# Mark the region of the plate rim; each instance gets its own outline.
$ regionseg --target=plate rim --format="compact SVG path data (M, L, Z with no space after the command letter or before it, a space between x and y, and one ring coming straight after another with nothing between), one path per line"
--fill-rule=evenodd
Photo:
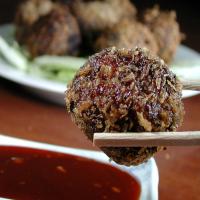
M48 92L57 95L63 95L64 97L64 94L67 88L67 84L57 82L53 80L47 79L37 76L32 75L20 70L13 67L7 63L0 59L0 77L1 77L10 81L18 84L35 90ZM187 90L183 90L183 98L186 98L194 96L200 94L200 92L196 91ZM11 28L14 26L11 24L2 24L4 25L0 25L0 35L2 31L5 31L5 29ZM192 51L195 54L200 56L200 54L194 50L190 48L180 44L180 48L184 48L184 49Z

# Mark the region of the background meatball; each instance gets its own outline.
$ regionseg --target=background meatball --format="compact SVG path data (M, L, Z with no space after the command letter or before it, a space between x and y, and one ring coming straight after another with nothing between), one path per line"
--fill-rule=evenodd
M181 94L182 86L177 78L169 69L161 59L151 56L145 49L137 48L133 50L119 49L113 47L104 50L92 56L77 73L66 93L66 103L68 112L71 114L72 119L87 136L92 141L94 132L138 132L149 131L153 132L160 131L175 131L182 121L183 117L183 105L181 101ZM122 147L106 147L101 149L112 159L119 164L130 165L136 165L145 161L163 147L132 147L128 148Z
M98 1L100 0L93 1L75 0L72 6L75 16L77 16L79 22L81 27L84 31L100 31L112 26L118 22L123 18L128 17L134 17L136 13L136 8L128 1L130 0L104 0Z
M143 21L150 29L154 35L157 41L159 49L158 55L168 63L171 62L172 59L175 54L177 48L183 38L183 36L180 32L179 27L179 25L176 20L176 15L175 11L170 11L166 12L160 11L158 6L155 6L154 8L146 10L146 11L143 16Z
M53 8L54 4L49 0L27 0L23 2L22 2L18 7L15 18L16 30L16 37L19 42L22 42L24 37L29 30L32 24L36 22L40 17L45 15L49 13Z
M95 44L95 50L100 50L109 47L115 46L119 48L127 48L131 49L136 47L145 47L149 49L154 53L156 54L158 51L158 47L156 41L156 40L153 35L148 29L147 27L140 23L132 20L123 20L110 29L106 30L97 40Z
M88 54L94 53L94 42L99 35L104 30L113 26L121 20L125 18L134 18L136 14L136 9L132 3L128 0L93 0L95 1L87 0L74 0L71 5L72 10L78 21L80 26L83 39L82 47L81 47L83 54L83 55Z
M76 55L78 52L81 39L79 28L78 24L76 20L69 11L68 7L64 5L58 5L60 4L54 6L53 10L48 14L40 18L37 22L33 24L31 31L27 36L24 43L30 53L32 57L45 54L52 55L66 55L64 54L72 55Z

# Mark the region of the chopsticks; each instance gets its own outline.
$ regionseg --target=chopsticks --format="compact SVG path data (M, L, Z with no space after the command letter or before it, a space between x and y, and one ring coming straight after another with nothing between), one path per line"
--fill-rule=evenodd
M184 79L180 79L183 85L183 89L186 90L193 90L200 91L200 80L197 80L193 81Z
M200 145L200 131L186 131L184 132L147 132L125 133L95 133L94 135L93 142L96 146L101 147L137 147L158 146L189 146Z

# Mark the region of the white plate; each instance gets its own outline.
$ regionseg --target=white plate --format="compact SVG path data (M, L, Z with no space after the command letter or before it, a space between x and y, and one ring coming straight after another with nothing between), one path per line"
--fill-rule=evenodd
M59 152L71 154L85 157L89 158L105 163L117 166L119 168L129 173L134 176L139 180L141 187L141 200L157 200L158 198L158 170L154 159L152 158L148 160L149 161L145 163L135 167L126 167L117 165L112 162L110 163L108 158L105 154L101 152L79 149L64 147L42 143L34 142L26 140L19 139L11 137L0 135L0 146L6 145L9 146L29 147L32 148L41 149Z
M68 85L61 83L57 82L28 74L15 68L14 68L0 59L0 76L23 86L27 89L32 93L36 94L50 101L63 105L65 104L64 97L64 93ZM192 79L196 79L200 77L200 54L189 48L182 45L181 44L177 51L174 61L175 64L182 65L182 67L172 68L175 72L181 76ZM9 25L4 25L0 27L0 35L1 35L7 38L12 38L9 33L12 33L13 26ZM198 92L194 91L187 91L183 90L183 98L190 97L199 94Z

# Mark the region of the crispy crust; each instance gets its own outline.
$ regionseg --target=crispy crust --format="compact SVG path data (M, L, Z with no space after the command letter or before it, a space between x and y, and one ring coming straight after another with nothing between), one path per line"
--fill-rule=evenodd
M119 49L113 47L104 50L90 57L83 67L77 73L74 79L66 92L66 103L68 112L71 114L72 119L87 136L91 141L95 132L133 132L150 131L154 132L159 131L175 131L182 122L184 110L181 100L181 94L182 86L177 78L169 69L162 60L149 54L146 49L137 48L133 50ZM101 148L109 157L119 164L130 165L136 165L145 161L156 152L163 148L161 147L150 147L144 148L140 147L122 148L110 148Z

